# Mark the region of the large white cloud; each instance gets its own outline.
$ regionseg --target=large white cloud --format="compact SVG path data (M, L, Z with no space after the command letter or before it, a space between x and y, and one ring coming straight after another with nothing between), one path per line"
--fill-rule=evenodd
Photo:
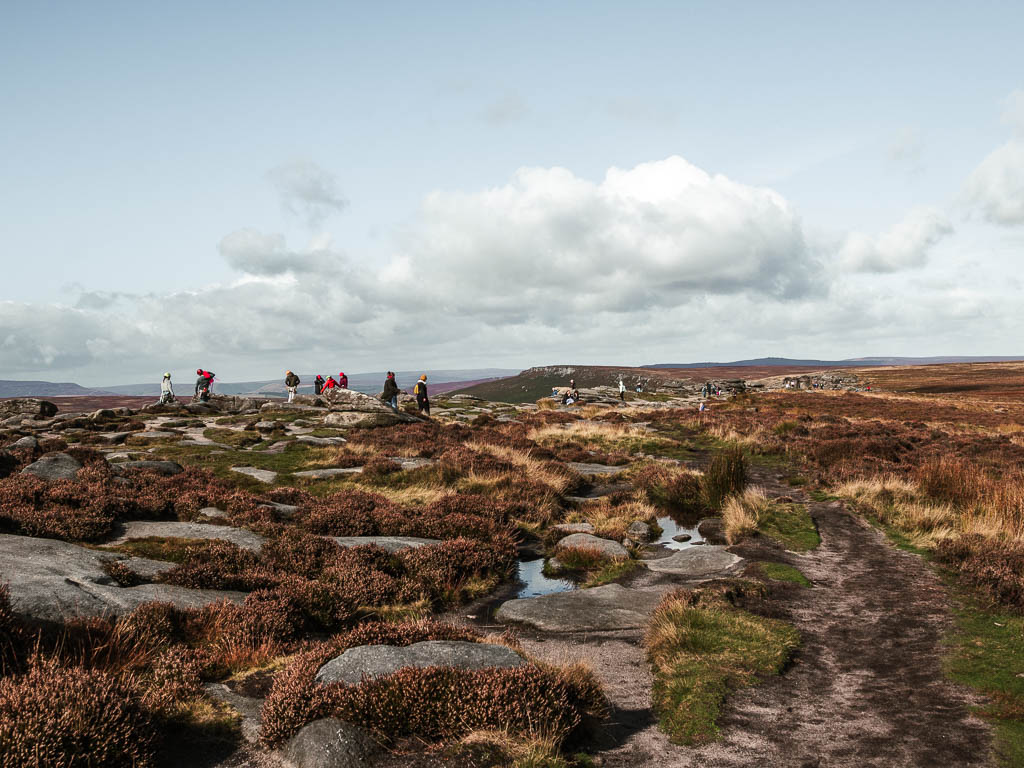
M849 233L839 250L839 263L843 269L854 272L889 273L925 265L931 248L953 231L952 226L944 214L935 208L920 207L912 210L888 231L876 237L857 232Z

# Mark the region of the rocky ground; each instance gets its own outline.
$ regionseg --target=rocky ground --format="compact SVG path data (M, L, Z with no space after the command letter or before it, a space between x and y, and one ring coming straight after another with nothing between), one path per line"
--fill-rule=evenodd
M583 390L583 406L505 405L462 395L434 398L433 419L469 429L460 439L477 460L514 459L523 484L558 469L557 511L544 523L518 521L521 560L548 555L554 568L575 549L636 566L608 582L579 589L579 581L550 575L551 593L533 596L518 583L490 584L488 593L467 605L435 606L435 616L488 637L489 642L454 639L350 647L316 667L316 685L391 676L399 669L450 666L469 671L585 661L602 684L611 706L609 719L578 745L604 766L874 766L989 765L991 748L988 727L969 713L976 701L943 677L941 639L949 623L944 587L916 556L897 551L839 502L816 502L784 482L784 468L755 466L752 480L770 495L807 506L821 536L820 547L798 555L762 537L727 548L713 521L679 537L680 544L658 543L652 508L627 516L640 494L632 473L642 465L703 469L711 455L707 445L668 438L649 424L661 414L692 422L697 399L691 394L621 400L612 386ZM132 542L225 542L236 550L262 558L269 536L304 520L313 497L339 490L368 489L420 504L448 492L439 483L460 483L456 492L485 493L476 464L445 481L452 454L389 443L388 430L424 423L406 396L398 413L367 396L345 391L327 401L306 396L294 403L218 396L211 402L67 412L35 400L0 401L0 467L50 483L73 482L89 470L77 448L99 452L116 477L173 477L196 465L248 494L276 528L247 525L218 506L202 507L187 519L121 519L103 538L84 541L27 535L22 529L0 534L0 582L8 582L13 610L25 619L55 625L76 618L123 616L154 600L192 611L223 602L245 605L248 590L185 587L160 580L174 561L124 551ZM722 738L697 748L676 745L660 730L651 703L651 676L642 642L645 630L662 597L675 589L756 575L759 560L794 565L814 583L810 590L776 586L764 611L798 627L803 645L783 676L731 695L721 718ZM242 740L228 753L193 755L194 764L233 766L284 765L483 765L472 758L399 743L389 754L364 730L336 719L318 718L271 752L258 743L272 671L255 675L205 681L205 695L235 711ZM325 535L342 549L374 546L393 556L443 544L449 538L381 532L376 535ZM503 429L555 452L544 464L474 442L473 434ZM310 493L296 504L266 494L284 486ZM392 485L369 485L368 469L385 463ZM128 585L111 576L112 561L142 581ZM588 510L620 514L613 524ZM579 427L581 437L569 440L559 432ZM378 430L372 452L364 438ZM579 424L599 423L593 435Z

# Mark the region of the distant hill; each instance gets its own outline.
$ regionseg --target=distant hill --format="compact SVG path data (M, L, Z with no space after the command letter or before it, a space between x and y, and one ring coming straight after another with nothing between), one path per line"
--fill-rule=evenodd
M28 381L0 380L0 398L15 397L51 397L74 396L99 396L112 394L109 390L86 388L74 383L67 382L61 383L42 381ZM156 389L159 391L159 384Z
M1011 362L1024 361L1023 356L938 356L934 357L869 357L838 360L795 359L772 357L726 362L670 363L661 363L643 366L643 368L668 369L735 367L814 367L826 368L849 367L893 366L906 366L936 364L998 362Z

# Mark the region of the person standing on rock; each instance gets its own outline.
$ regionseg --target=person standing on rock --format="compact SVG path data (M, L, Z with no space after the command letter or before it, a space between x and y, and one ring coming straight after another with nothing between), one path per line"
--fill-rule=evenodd
M430 406L427 389L427 377L424 373L420 378L415 387L414 391L421 416L422 414L430 418Z
M287 402L290 403L294 402L294 398L298 387L301 382L300 378L290 370L286 372L285 384L288 394Z
M171 382L171 374L167 371L163 376L161 384L161 393L159 403L162 404L173 402L175 399Z
M214 373L201 369L197 369L198 376L195 389L195 398L204 402L209 400L215 375Z
M314 386L315 394L319 396L322 392L325 381L322 375L318 374L315 379Z
M329 376L322 386L321 394L327 394L331 390L337 387L337 383L333 377L334 376Z
M625 399L626 387L622 378L619 378L619 392L620 400L624 401Z
M396 382L394 372L388 371L384 384L383 392L381 398L384 402L388 404L397 412L398 408L398 401L399 389Z
M339 372L338 386L343 389L347 389L349 384L347 375L343 372Z

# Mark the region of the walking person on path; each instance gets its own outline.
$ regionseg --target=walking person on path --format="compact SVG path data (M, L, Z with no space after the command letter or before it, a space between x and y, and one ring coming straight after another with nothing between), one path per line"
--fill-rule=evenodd
M420 378L415 387L415 394L420 413L430 418L430 406L427 389L427 377L424 373Z
M163 376L161 384L161 393L159 403L162 404L173 402L175 399L172 386L170 373L166 372Z
M287 403L293 403L297 388L301 382L300 378L290 370L286 372L285 384L288 394Z
M384 388L381 398L384 402L388 404L397 412L398 408L398 401L399 389L396 382L394 372L388 371L384 384Z

